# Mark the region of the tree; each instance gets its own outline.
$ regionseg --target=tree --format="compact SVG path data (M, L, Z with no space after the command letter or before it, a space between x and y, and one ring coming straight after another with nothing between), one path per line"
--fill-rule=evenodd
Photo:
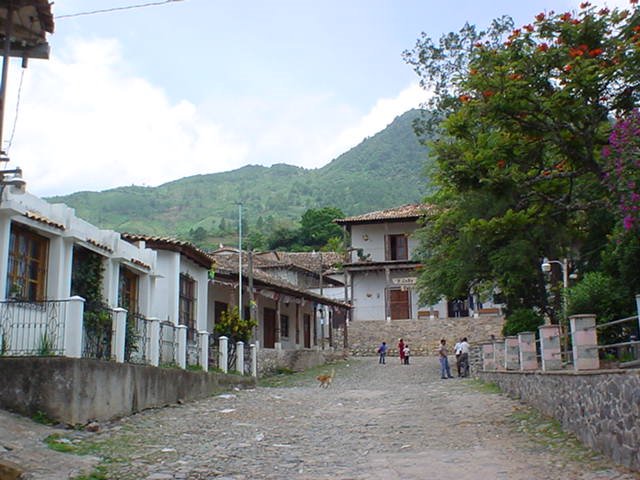
M344 213L340 209L333 207L326 207L317 209L308 209L301 218L301 224L299 237L302 244L313 249L321 249L331 238L342 238L342 231L341 227L333 222L335 219L344 217Z
M479 31L466 24L460 32L444 36L436 46L425 34L405 57L420 76L422 84L435 92L431 103L444 119L438 126L439 139L431 144L437 167L433 180L438 190L426 200L435 206L420 232L420 258L427 267L418 282L424 299L431 302L444 295L451 297L496 285L502 290L510 310L535 307L552 316L560 309L547 307L544 283L539 267L541 257L571 257L578 266L595 255L584 250L594 226L589 217L600 216L610 222L612 213L608 192L601 180L605 171L601 150L608 142L612 115L620 115L638 103L640 79L639 10L597 9L585 1L578 12L539 14L532 23L513 30L511 18L496 19L487 31ZM434 130L433 121L419 123L417 133Z

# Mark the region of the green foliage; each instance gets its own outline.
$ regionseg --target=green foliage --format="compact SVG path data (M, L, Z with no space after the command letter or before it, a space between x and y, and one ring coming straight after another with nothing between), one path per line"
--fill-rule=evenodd
M225 336L229 338L230 342L234 344L239 341L248 342L252 335L253 329L257 326L257 322L253 319L246 319L240 320L238 307L236 306L222 312L220 321L215 324L214 329L214 333L216 337Z
M44 425L54 425L55 421L50 418L46 413L39 410L36 413L31 416L32 420L36 422L37 423Z
M537 331L537 328L544 323L544 319L536 312L530 309L517 309L508 315L503 326L502 335L507 336L516 335L522 332L533 332Z
M619 282L615 279L602 272L590 272L576 285L570 288L568 292L568 314L596 314L598 323L604 323L623 317L632 313L633 299L626 295Z
M417 256L426 267L419 281L422 299L431 302L445 296L453 299L490 283L500 288L510 311L535 308L552 317L561 311L558 295L554 306L547 304L544 279L539 270L540 258L571 258L575 268L585 271L595 268L612 215L609 193L601 181L605 170L600 151L609 142L610 116L634 107L640 95L640 51L636 46L639 13L634 5L631 11L597 9L585 3L578 14L539 14L532 23L513 30L513 21L506 17L495 20L485 32L467 24L459 32L446 35L437 44L424 35L405 57L420 76L422 84L436 89L431 103L441 115L438 140L431 144L436 163L432 179L437 189L426 200L435 206L418 235L421 245ZM420 132L435 132L433 120L417 125Z
M280 224L295 229L301 217L308 209L334 206L349 215L353 215L419 201L425 191L421 175L427 160L428 148L420 144L412 129L412 123L421 113L416 109L400 116L385 129L319 169L309 170L282 164L266 167L251 165L229 172L188 177L155 187L123 187L100 192L80 192L65 196L51 197L49 201L64 203L74 208L80 217L103 228L163 236L170 236L192 241L203 247L215 248L220 243L237 243L237 202L242 200L247 235L257 231L267 236Z
M38 355L43 356L51 356L54 352L54 346L55 348L53 337L52 339L46 330L41 336L38 348Z
M268 249L273 250L302 251L321 250L328 251L328 245L330 241L332 246L335 246L341 242L342 234L342 227L332 222L338 218L342 218L346 215L339 209L334 207L324 207L316 209L309 209L302 215L299 228L290 228L283 226L278 227L273 231L268 240Z

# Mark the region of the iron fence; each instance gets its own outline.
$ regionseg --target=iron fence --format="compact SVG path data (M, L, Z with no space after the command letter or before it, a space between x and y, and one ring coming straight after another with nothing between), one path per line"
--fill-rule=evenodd
M125 343L125 361L133 363L145 364L149 363L149 352L151 341L151 321L139 313L127 314L127 325Z
M112 356L113 322L113 310L106 305L98 303L86 302L83 317L83 345L82 356L86 358L92 358L106 360L110 360Z
M178 364L178 329L171 321L164 321L160 323L159 346L159 364L162 366L173 366Z
M0 355L31 356L39 355L43 356L64 355L64 343L68 300L53 300L34 302L30 302L10 300L0 301Z

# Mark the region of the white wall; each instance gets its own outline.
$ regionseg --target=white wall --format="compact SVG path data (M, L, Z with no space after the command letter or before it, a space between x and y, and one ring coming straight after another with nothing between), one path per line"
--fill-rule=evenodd
M373 262L378 262L385 261L385 235L405 234L409 235L415 231L418 225L414 222L396 222L398 223L370 224L356 224L351 226L351 247L357 249L362 249L364 254L370 254L369 260ZM413 251L417 245L417 241L410 236L408 237L408 255L410 260ZM358 262L357 252L351 252L351 262Z

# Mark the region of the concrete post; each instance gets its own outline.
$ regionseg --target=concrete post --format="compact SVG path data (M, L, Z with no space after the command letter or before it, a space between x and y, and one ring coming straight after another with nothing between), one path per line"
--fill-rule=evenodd
M506 370L519 370L520 366L519 361L519 345L517 336L509 336L505 338L505 355L504 366Z
M542 371L558 370L562 368L561 350L560 341L560 329L559 325L553 325L543 325L539 326L539 333L541 349L542 365Z
M117 363L123 363L125 358L125 348L126 328L127 310L117 307L112 310L113 314L112 323L112 350L111 354Z
M67 310L65 319L64 334L64 348L63 355L72 358L81 358L83 345L83 320L84 306L85 300L81 297L75 296L70 298L67 304Z
M592 314L585 314L581 315L574 315L569 317L571 330L572 340L573 360L574 370L593 370L599 368L599 358L597 346L596 320L596 316Z
M239 374L244 375L244 342L240 341L239 340L236 344L236 369Z
M199 339L199 346L200 350L199 361L199 365L202 367L203 371L208 372L208 355L209 333L206 331L198 331Z
M535 332L522 332L518 334L518 343L520 362L520 370L523 371L536 370L538 366L535 336Z
M505 344L504 340L494 340L493 345L493 354L494 368L497 370L502 370L504 367L504 362Z
M160 352L160 323L159 319L155 318L148 318L150 326L150 333L149 338L150 344L148 350L149 354L148 361L150 365L155 366L159 366Z
M493 349L494 347L493 343L484 343L482 346L483 371L491 371L495 370L494 353Z
M178 325L175 330L177 335L178 345L178 349L177 354L178 358L176 359L178 367L182 369L186 369L187 363L187 333L188 327L185 325Z
M219 340L219 367L224 373L228 373L228 338L225 336L221 336Z
M255 378L257 378L258 374L257 373L257 347L255 344L251 344L250 346L251 360L251 375Z

